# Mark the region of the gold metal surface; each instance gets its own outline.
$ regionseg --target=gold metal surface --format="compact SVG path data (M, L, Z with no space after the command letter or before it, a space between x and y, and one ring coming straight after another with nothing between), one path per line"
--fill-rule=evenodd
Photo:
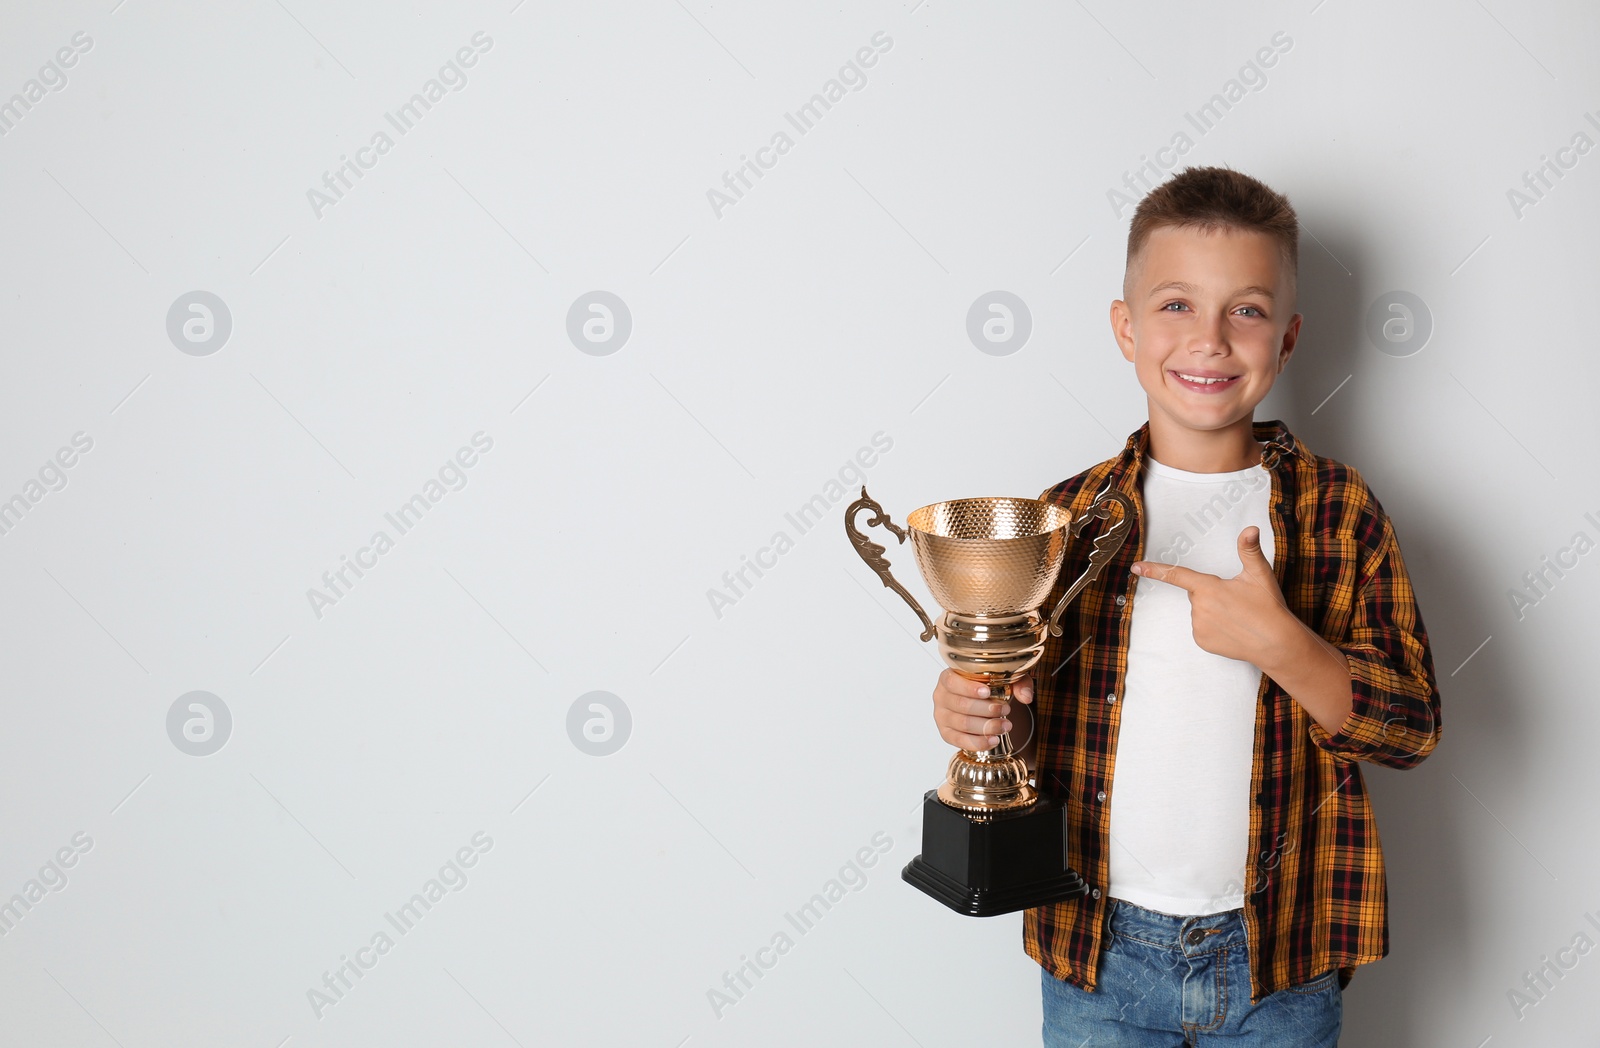
M1047 597L1063 562L1070 513L1065 507L1029 499L1007 498L975 498L941 502L915 510L907 519L912 545L921 571L937 603L945 610L967 616L1011 616L1038 608Z
M951 500L913 510L904 530L893 523L863 485L861 496L846 509L845 530L860 557L917 613L924 625L923 642L937 635L942 658L957 674L989 684L993 700L1010 701L1012 684L1038 662L1047 632L1060 637L1059 619L1072 598L1093 581L1122 544L1131 527L1134 503L1117 491L1106 491L1075 521L1066 507L1038 500L1000 497ZM959 750L950 760L945 783L937 790L940 801L980 819L992 813L1028 806L1038 797L1023 761L1015 755L1008 734L1001 734L997 745L986 751ZM944 612L936 624L893 576L883 547L855 528L855 518L861 509L873 510L867 526L883 525L903 544L908 538L925 581ZM1121 509L1121 517L1095 540L1086 571L1064 592L1047 622L1039 611L1059 575L1067 544L1091 519L1109 520L1113 502Z
M1120 492L1109 489L1101 493L1079 518L1070 524L1070 534L1075 539L1084 525L1091 519L1105 519L1109 517L1111 503L1121 507L1121 515L1118 521L1095 539L1087 567L1081 576L1063 594L1050 617L1049 628L1051 636L1058 637L1063 634L1058 622L1067 605L1086 586L1096 578L1104 566L1122 546L1134 518L1135 508L1132 500Z
M934 636L934 626L920 605L891 574L889 561L884 557L885 547L874 542L866 535L856 530L854 522L859 510L870 507L875 514L867 520L868 526L883 525L903 544L908 534L901 528L892 522L879 503L869 497L863 485L862 496L848 507L845 523L847 534L859 555L879 576L884 585L898 593L917 614L925 628L919 639L925 642Z

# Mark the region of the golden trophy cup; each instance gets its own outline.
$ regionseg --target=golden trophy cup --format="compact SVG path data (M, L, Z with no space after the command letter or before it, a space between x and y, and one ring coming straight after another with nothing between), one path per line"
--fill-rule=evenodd
M1071 600L1094 579L1122 546L1136 511L1130 498L1108 489L1076 520L1065 506L1033 499L997 497L950 500L913 510L902 530L862 488L862 496L846 509L845 529L859 556L915 611L923 623L922 642L937 636L941 657L957 674L989 685L993 700L1010 702L1012 685L1041 659L1046 636L1060 637L1060 618ZM996 746L983 752L959 750L950 761L944 783L924 796L922 852L903 869L903 879L956 911L973 916L991 916L1076 897L1090 889L1066 863L1065 802L1039 789L1005 733ZM903 544L908 536L924 580L944 614L935 622L893 576L884 549L855 527L858 512L870 508L867 526L883 525ZM1040 612L1062 569L1067 545L1093 519L1110 520L1114 503L1122 514L1095 539L1085 572L1063 592L1047 620Z

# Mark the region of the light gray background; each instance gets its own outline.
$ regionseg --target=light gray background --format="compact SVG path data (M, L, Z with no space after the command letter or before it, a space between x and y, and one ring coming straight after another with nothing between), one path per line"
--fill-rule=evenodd
M1506 193L1600 113L1596 9L1581 3L1009 4L408 3L9 3L0 40L0 100L18 92L80 30L93 46L2 138L0 498L11 499L81 430L94 445L0 540L5 730L0 735L0 901L20 892L80 832L93 844L0 941L0 1040L13 1045L957 1045L1037 1042L1039 979L1014 915L983 921L955 916L898 880L918 846L917 803L948 757L928 715L937 659L844 541L842 499L810 534L787 522L878 430L894 441L866 478L894 517L942 497L1034 493L1114 453L1145 417L1145 398L1107 331L1127 233L1106 192L1184 129L1196 140L1184 163L1228 163L1290 194L1302 216L1302 346L1257 418L1283 417L1314 450L1360 467L1395 521L1429 626L1445 704L1442 747L1414 772L1368 768L1389 865L1392 956L1360 970L1345 997L1347 1045L1576 1045L1597 1026L1600 956L1588 955L1521 1018L1507 994L1598 912L1593 634L1600 558L1589 554L1520 618L1508 594L1579 531L1599 538L1593 329L1599 156L1585 156L1535 205L1516 209ZM320 1019L306 995L481 830L494 842L467 877ZM492 43L466 79L319 218L306 194L481 30ZM881 30L893 46L744 198L717 214L706 194ZM494 447L320 619L306 597L480 430ZM706 996L881 831L893 848L721 1018ZM999 288L1028 304L1033 333L1017 353L980 353L966 335L969 306ZM633 332L616 353L581 353L566 334L569 307L596 288L625 301ZM166 730L174 700L202 689L227 705L232 735L209 757L182 753ZM197 288L223 300L233 329L219 352L192 356L167 336L168 309ZM1421 351L1382 350L1365 335L1367 311L1395 290L1424 301L1434 328ZM617 695L632 721L621 749L594 757L568 736L569 709L594 690ZM1185 121L1281 30L1293 46L1204 137ZM706 594L782 528L795 547L718 618Z

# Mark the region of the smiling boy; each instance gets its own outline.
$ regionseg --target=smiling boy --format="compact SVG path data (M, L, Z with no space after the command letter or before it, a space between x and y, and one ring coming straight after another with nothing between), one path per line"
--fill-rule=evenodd
M1295 311L1298 223L1287 197L1227 168L1189 168L1145 196L1131 220L1123 294L1111 307L1112 332L1147 396L1148 418L1118 455L1042 492L1078 517L1103 490L1118 489L1134 501L1137 516L1120 551L1073 603L1037 667L1036 732L1019 716L1014 737L1041 787L1065 799L1069 858L1091 887L1089 896L1025 911L1024 947L1042 969L1045 1045L1177 1046L1187 1044L1334 1046L1339 1038L1343 989L1357 967L1388 954L1387 895L1381 847L1360 764L1412 768L1433 750L1440 736L1440 700L1427 636L1391 522L1358 470L1310 451L1281 421L1255 422L1253 413L1290 360L1303 320ZM1025 708L989 701L987 689L946 670L934 692L935 720L947 743L986 750ZM1088 542L1074 542L1048 605L1087 566ZM1032 681L1015 688L1020 703L1034 701Z

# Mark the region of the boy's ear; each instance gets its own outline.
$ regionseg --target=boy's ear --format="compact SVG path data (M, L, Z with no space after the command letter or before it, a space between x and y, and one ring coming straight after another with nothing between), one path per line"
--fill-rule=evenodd
M1287 364L1297 344L1303 318L1302 314L1296 313L1291 318L1286 328L1280 348L1278 372L1280 373Z
M1135 344L1131 329L1131 312L1123 300L1119 299L1112 302L1110 308L1110 321L1113 333L1125 359L1132 363L1135 357Z

